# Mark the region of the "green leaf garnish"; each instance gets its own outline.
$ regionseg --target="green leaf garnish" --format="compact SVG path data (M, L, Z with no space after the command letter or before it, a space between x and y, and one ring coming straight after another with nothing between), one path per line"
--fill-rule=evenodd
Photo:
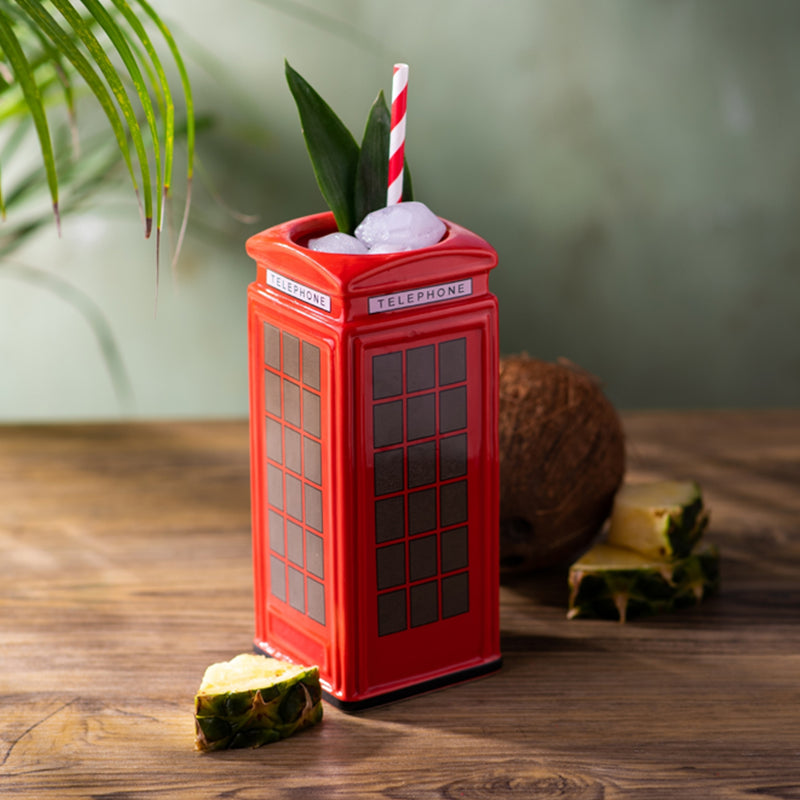
M354 204L354 188L359 155L359 147L352 135L336 114L312 87L286 61L286 77L300 116L304 137L317 181L322 194L333 214L340 231L352 234L356 223Z
M391 117L383 92L379 93L370 110L360 148L351 134L338 117L319 95L287 62L286 67L287 80L298 107L305 139L317 181L323 196L333 212L339 231L351 234L360 221L369 213L386 205ZM403 201L414 199L407 162L404 167Z
M369 213L386 205L388 174L389 142L391 118L382 90L371 107L362 142L356 175L354 203L357 221L361 220Z

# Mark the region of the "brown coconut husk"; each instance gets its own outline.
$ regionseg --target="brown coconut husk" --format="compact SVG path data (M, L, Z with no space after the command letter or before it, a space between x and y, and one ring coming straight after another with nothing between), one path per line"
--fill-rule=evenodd
M568 362L550 363L523 354L500 359L499 435L501 490L501 568L506 573L541 569L571 562L591 544L607 519L625 471L625 446L623 430L618 416L595 377Z

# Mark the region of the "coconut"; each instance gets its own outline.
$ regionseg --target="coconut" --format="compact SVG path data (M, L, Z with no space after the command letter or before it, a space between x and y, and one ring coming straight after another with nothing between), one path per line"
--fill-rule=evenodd
M501 486L500 515L501 568L505 574L545 568L570 563L590 546L610 514L615 494L621 484L625 469L625 441L620 419L595 377L568 362L551 363L522 355L501 358L499 388L499 433Z

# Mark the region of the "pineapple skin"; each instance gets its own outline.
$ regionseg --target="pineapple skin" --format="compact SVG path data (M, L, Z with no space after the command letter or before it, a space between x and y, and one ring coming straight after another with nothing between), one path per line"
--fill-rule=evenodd
M318 667L310 667L289 678L258 689L207 694L197 693L195 700L196 749L203 751L239 748L253 748L281 740L320 721L323 713Z
M652 559L612 545L598 545L572 566L569 575L570 590L568 619L582 617L618 620L623 623L632 618L671 611L695 605L719 589L719 555L717 549L712 546L683 558L669 561Z
M663 481L651 483L626 486L618 493L612 510L607 541L612 545L626 547L653 558L664 559L676 559L688 556L701 538L709 522L709 512L705 509L700 486L694 482ZM663 495L664 501L648 499L646 495Z

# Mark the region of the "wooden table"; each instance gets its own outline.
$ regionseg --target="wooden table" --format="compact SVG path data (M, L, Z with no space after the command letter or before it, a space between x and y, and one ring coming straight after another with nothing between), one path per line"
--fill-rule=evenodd
M800 798L800 411L625 414L632 477L689 476L701 481L714 517L708 536L723 554L722 593L698 608L630 624L565 619L566 590L563 572L514 580L502 587L503 670L492 676L351 716L326 705L323 725L261 750L200 754L193 749L192 699L206 665L250 649L252 628L247 425L243 422L19 426L0 428L0 798L131 800L149 798L391 798L395 800L438 798Z

